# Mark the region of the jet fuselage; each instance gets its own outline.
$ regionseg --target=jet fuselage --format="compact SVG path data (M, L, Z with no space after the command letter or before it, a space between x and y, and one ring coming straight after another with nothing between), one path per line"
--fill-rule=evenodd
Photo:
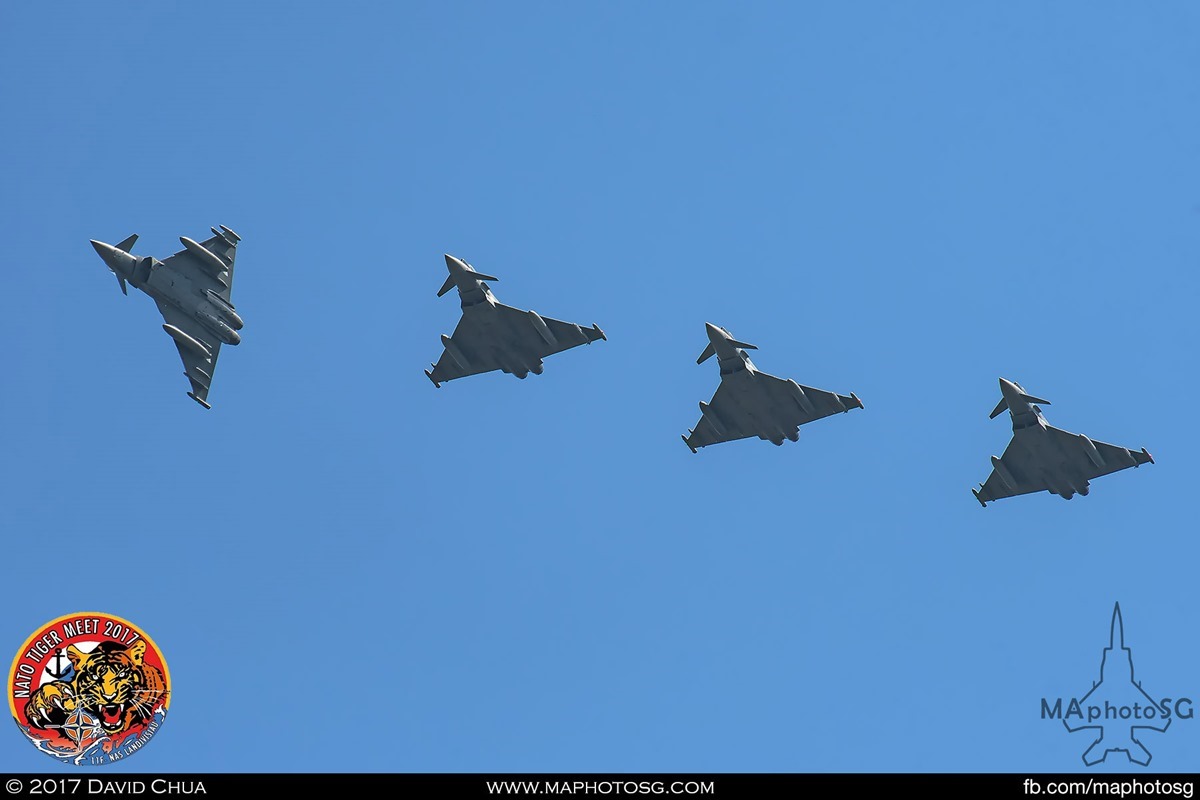
M474 269L466 262L452 256L446 255L451 280L458 291L462 313L461 325L478 335L478 340L494 343L492 354L504 371L524 380L530 372L537 375L542 374L544 368L542 359L522 345L527 340L513 330L508 318L501 314L498 309L499 302L490 288ZM466 364L466 358L448 337L443 337L443 343L455 358Z
M799 437L798 430L786 430L777 422L773 407L764 387L760 387L758 381L759 372L746 352L735 344L728 332L707 322L706 331L718 362L721 381L734 405L751 420L751 427L759 436L779 446L785 438L795 442Z
M245 324L232 306L212 290L201 291L188 277L173 270L161 269L164 263L152 257L140 257L101 242L91 241L95 250L119 278L145 293L155 300L174 306L187 316L194 318L224 344L237 345L242 340L238 332Z
M1042 465L1042 478L1047 484L1051 493L1070 500L1076 493L1085 496L1090 492L1088 480L1074 468L1072 454L1065 450L1061 439L1049 433L1048 424L1039 406L1026 400L1020 386L1001 378L1000 382L1003 398L1008 405L1014 436L1013 445L1023 449L1032 457L1032 462Z

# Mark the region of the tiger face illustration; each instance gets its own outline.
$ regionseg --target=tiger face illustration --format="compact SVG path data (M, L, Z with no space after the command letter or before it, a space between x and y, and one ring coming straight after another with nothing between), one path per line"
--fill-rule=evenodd
M95 718L103 730L110 735L124 732L152 718L157 704L166 692L166 684L160 670L144 661L146 642L139 640L128 646L112 641L101 642L91 652L85 653L72 645L65 652L74 670L71 680L43 684L29 699L24 710L27 721L36 728L59 728L72 711L82 708Z

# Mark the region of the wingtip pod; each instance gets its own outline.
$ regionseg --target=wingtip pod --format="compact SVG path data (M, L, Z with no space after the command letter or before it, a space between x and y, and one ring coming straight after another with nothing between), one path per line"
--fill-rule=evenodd
M194 400L206 409L211 410L212 407L209 403L202 399L192 392L188 391L187 394L190 398Z
M426 375L436 388L440 388L440 382L434 379L432 374L430 370L424 370L424 374Z
M692 446L687 436L681 434L681 438L685 444L694 455L699 451L693 446Z
M231 247L236 247L241 238L231 230L224 226L214 227L210 226L210 230L214 235L222 240Z
M978 490L972 488L972 492L975 497L982 507L986 507L986 503L981 496Z
M1146 458L1148 463L1155 464L1154 460L1152 456L1144 446L1141 451Z
M865 409L865 407L861 400L855 393L851 392L850 396L855 402L856 406L860 409Z
M603 330L595 323L593 323L592 329L596 332L601 340L607 341L607 338Z

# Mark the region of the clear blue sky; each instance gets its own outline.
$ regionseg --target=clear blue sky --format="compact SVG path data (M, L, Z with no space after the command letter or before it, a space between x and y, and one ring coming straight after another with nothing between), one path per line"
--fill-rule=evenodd
M1195 508L1198 392L1194 353L1200 213L1200 12L1190 3L393 3L72 3L6 4L0 13L5 311L0 522L9 577L0 590L0 657L6 660L36 627L58 615L94 609L132 619L162 646L175 685L169 720L153 743L109 771L820 771L1077 769L1089 737L1039 718L1039 698L1084 693L1097 676L1113 603L1120 601L1138 675L1153 695L1200 697ZM242 346L223 350L207 412L188 399L178 356L147 296L124 296L87 241L141 234L136 252L164 257L220 222L242 234L233 299L246 320ZM455 296L436 298L448 251L497 276L500 301L605 329L610 340L547 359L544 376L483 375L434 388L422 374L460 317ZM1002 375L1051 400L1050 423L1153 453L1158 464L1096 480L1088 498L1023 497L980 508L970 493L1011 437L1007 419L988 420ZM718 384L715 363L696 366L708 320L755 344L763 371L862 398L867 408L803 427L799 444L743 441L690 453L680 440ZM1157 770L1200 769L1200 718L1145 737ZM0 769L53 770L13 727L0 738Z

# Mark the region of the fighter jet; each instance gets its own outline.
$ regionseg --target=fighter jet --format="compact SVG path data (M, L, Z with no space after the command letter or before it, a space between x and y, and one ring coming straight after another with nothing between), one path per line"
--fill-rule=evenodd
M755 436L779 446L786 439L795 442L799 437L799 426L836 413L844 413L853 408L864 408L856 394L846 396L802 385L758 371L746 353L746 349L757 349L754 345L736 340L727 330L706 322L709 342L697 360L698 365L714 355L718 357L721 382L710 403L700 402L701 420L683 439L694 454L699 447Z
M540 375L543 371L543 358L556 353L601 339L606 340L604 332L596 325L586 328L499 303L486 282L496 282L498 278L478 272L464 260L445 254L445 260L449 274L436 296L440 297L456 287L461 300L462 316L452 336L441 335L444 352L432 369L424 372L438 389L442 382L499 369L523 380L530 372Z
M1014 435L1001 458L991 456L993 472L978 490L972 489L974 496L985 508L988 501L1044 490L1068 500L1076 494L1089 495L1089 480L1114 472L1154 461L1145 447L1139 452L1093 440L1083 434L1075 434L1049 425L1037 404L1050 405L1048 401L1030 395L1017 383L999 378L1002 398L990 415L994 419L1007 408L1011 417Z
M187 395L207 409L212 408L207 399L221 344L238 345L243 322L230 300L236 246L241 237L225 226L211 228L213 236L199 243L187 237L179 237L185 249L161 261L153 257L132 255L130 250L138 238L136 233L115 246L91 239L91 244L116 277L123 293L127 294L127 283L152 297L165 320L163 329L175 341L192 388Z

